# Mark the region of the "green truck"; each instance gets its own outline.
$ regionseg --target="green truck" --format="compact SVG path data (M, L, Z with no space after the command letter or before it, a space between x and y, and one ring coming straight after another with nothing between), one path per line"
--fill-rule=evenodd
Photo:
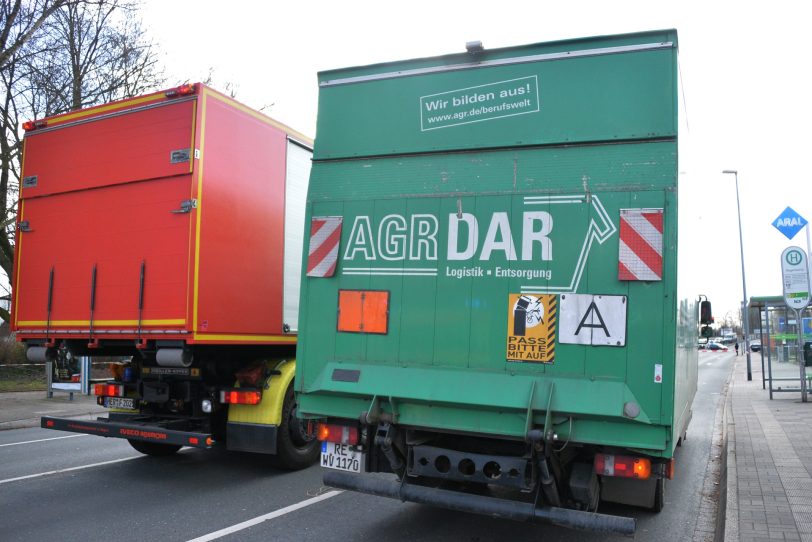
M687 430L697 383L698 294L679 280L684 253L678 251L677 82L677 33L667 30L487 50L473 41L464 53L321 72L318 123L307 203L305 245L296 382L299 415L316 423L327 485L404 500L516 519L628 534L635 530L634 519L596 513L601 500L662 509L666 481L674 475L674 452Z

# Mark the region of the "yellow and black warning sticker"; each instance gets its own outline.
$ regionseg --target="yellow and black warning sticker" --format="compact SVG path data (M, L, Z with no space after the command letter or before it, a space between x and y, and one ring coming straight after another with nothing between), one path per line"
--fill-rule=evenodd
M554 362L555 352L555 341L557 317L557 296L553 294L509 294L508 328L507 333L506 356L507 361L546 363L550 364Z

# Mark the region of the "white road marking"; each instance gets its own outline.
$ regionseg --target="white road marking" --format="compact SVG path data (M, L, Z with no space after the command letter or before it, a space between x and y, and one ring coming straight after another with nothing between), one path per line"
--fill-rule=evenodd
M50 414L55 413L68 412L64 409L60 409L56 410L36 411L32 412L35 414Z
M208 542L251 527L261 523L287 514L341 494L344 491L332 490L320 495L260 516L202 536L188 541L189 542Z
M80 470L127 461L142 457L144 456L137 456L129 457L113 460L80 466L61 469L18 477L0 480L0 484L2 484L29 479L50 475Z
M82 434L75 434L71 435L55 437L34 440L4 444L0 444L0 447L4 447L18 445L29 444L62 439L81 437L85 437L90 435Z

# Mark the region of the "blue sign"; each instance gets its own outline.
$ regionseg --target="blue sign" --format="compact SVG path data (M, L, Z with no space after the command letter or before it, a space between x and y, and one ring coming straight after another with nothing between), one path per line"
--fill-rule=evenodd
M776 219L772 224L777 229L790 240L805 226L806 226L808 221L791 208L787 207Z

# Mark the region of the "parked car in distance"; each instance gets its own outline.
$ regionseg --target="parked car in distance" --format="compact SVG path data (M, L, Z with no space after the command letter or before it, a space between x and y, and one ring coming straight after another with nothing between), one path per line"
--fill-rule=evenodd
M761 350L761 344L760 340L752 340L754 341L750 341L750 348L751 352L760 352Z
M726 352L728 351L728 347L722 344L721 344L714 342L710 342L706 345L705 349L711 351L717 351Z

